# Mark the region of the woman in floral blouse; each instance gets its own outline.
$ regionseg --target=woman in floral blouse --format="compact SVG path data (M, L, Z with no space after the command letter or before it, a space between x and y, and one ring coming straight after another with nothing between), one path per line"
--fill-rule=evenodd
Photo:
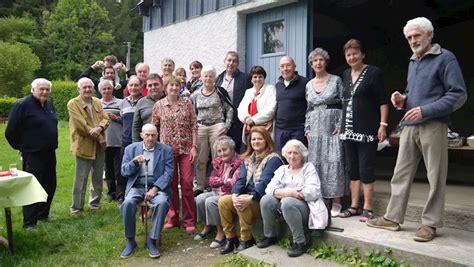
M215 152L212 148L215 141L219 136L226 135L231 125L234 111L230 103L230 99L225 89L215 86L216 70L211 66L204 66L201 73L201 78L203 82L203 86L200 91L193 95L194 103L197 115L198 130L197 149L198 153L196 182L195 195L196 196L203 192L208 183L206 176L206 167L209 157L209 150L211 149L212 158L215 158Z
M172 147L174 154L174 171L172 185L172 200L168 214L168 220L165 226L166 230L179 225L179 204L178 183L180 184L182 195L182 203L183 225L189 235L195 232L195 204L193 196L193 185L194 169L193 165L197 156L196 146L197 134L197 123L193 105L189 99L179 98L180 82L173 76L169 76L164 80L167 96L156 103L153 108L152 123L159 129L160 137L160 142L168 145ZM179 171L179 180L178 177L178 169Z

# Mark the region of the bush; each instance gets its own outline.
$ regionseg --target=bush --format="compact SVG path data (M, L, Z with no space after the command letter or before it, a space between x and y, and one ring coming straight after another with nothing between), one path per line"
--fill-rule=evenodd
M52 92L50 98L56 110L57 115L59 120L63 120L67 121L69 119L67 107L67 104L69 100L78 96L77 84L72 81L53 81Z
M17 98L11 97L3 97L5 98L0 98L0 117L8 117L10 111L15 102L16 102Z
M20 43L13 43L15 44L0 41L0 96L8 96L21 97L21 88L33 79L34 72L40 68L40 59L36 56L28 45Z

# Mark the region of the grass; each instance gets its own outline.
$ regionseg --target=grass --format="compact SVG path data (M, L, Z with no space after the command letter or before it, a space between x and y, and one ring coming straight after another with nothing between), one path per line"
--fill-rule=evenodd
M50 216L53 220L49 222L39 222L36 230L25 231L22 227L22 212L21 207L12 208L14 255L10 254L4 247L0 247L0 266L4 267L9 266L97 266L116 265L120 264L119 256L124 245L123 224L116 202L108 203L102 199L102 209L98 211L90 211L86 205L84 215L74 218L69 215L69 207L71 203L73 178L74 174L74 158L69 149L69 135L67 122L59 122L59 147L56 152L57 160L57 189L54 197ZM7 170L9 164L15 162L21 167L21 163L18 153L10 147L4 136L6 124L0 124L1 135L0 140L0 166ZM176 245L176 241L185 238L185 234L178 230L172 230L163 235L163 246L169 248ZM148 255L143 248L144 238L144 229L137 221L137 240L140 249L137 249L132 258L139 258L148 259ZM0 235L5 236L7 235L3 210L0 210ZM103 196L105 196L106 188L104 184ZM86 194L86 203L89 198Z
M228 256L226 257L218 263L213 266L216 267L225 267L229 266L236 267L270 267L275 265L268 264L268 263L250 260L247 258L239 254L233 254L235 255Z

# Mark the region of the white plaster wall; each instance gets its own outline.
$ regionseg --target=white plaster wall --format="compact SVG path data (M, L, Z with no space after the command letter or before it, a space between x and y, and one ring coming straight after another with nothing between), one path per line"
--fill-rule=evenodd
M237 15L233 7L222 11L212 13L147 32L144 35L144 58L146 63L150 64L152 72L156 72L160 73L161 67L161 60L165 57L170 57L175 61L176 67L184 67L188 72L188 78L190 77L189 68L189 64L196 59L204 65L212 64L219 73L223 68L223 59L227 51L237 49L237 36L236 32L237 24Z
M215 12L196 17L152 30L144 33L144 61L150 65L152 72L161 73L161 60L166 57L170 57L175 61L176 67L184 67L188 74L188 80L190 77L189 65L193 60L198 60L204 65L213 65L216 69L218 74L224 70L224 59L226 52L231 50L239 52L240 60L239 68L244 71L245 63L245 22L246 14L249 13L294 2L296 0L255 0L255 1L231 7Z

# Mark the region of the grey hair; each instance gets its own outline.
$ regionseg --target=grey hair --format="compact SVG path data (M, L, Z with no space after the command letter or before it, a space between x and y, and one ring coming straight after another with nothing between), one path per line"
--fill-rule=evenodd
M432 38L434 35L434 29L432 24L431 21L424 17L418 17L407 21L407 22L403 29L403 32L406 38L408 30L414 27L418 28L420 30L424 33L432 32Z
M78 90L84 82L90 82L92 85L93 87L94 85L93 81L89 78L85 77L83 77L79 79L77 83Z
M227 57L232 56L230 57L235 57L238 63L239 63L239 54L237 52L233 51L228 51L226 54L225 59L227 59Z
M218 138L217 138L213 145L214 152L215 151L217 151L218 147L224 145L225 145L232 149L233 150L235 150L235 142L228 136L222 136Z
M315 48L308 56L308 64L311 65L314 60L315 60L316 56L321 56L325 61L325 65L327 66L330 60L330 57L327 51L323 49L318 47L319 48Z
M36 88L41 84L47 84L49 86L50 90L51 93L52 85L51 81L48 80L43 78L38 78L34 80L33 80L31 84L31 92L33 92L35 88Z
M114 87L112 81L105 79L103 79L103 80L99 82L98 86L99 90L102 90L104 86L108 85L112 87L112 88Z
M131 80L136 79L139 81L139 85L142 86L144 85L144 82L139 79L137 75L131 75L128 80L127 83L128 84Z
M203 76L203 73L208 73L212 74L214 78L217 76L217 73L215 68L211 65L205 65L201 70L201 76Z
M154 124L150 123L145 124L143 125L141 131L142 129L142 133L143 132L148 129L152 129L157 132L157 128Z
M162 67L165 63L170 63L173 65L173 69L175 66L175 62L170 58L164 58L161 63Z
M295 147L299 150L302 156L303 156L304 162L307 162L309 152L305 145L300 141L295 139L291 139L284 145L282 149L282 153L283 157L287 158L287 153L290 146Z
M150 66L148 64L141 62L139 63L137 63L135 67L135 71L138 72L138 69L142 67L143 66L145 66L148 70L149 72L150 70Z

